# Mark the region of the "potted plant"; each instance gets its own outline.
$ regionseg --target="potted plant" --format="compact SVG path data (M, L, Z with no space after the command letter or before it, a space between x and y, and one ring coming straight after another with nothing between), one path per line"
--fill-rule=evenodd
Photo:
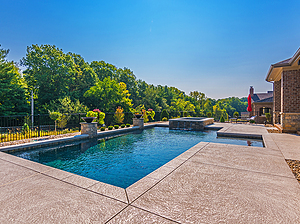
M82 118L85 122L90 123L95 119L96 119L98 114L96 113L98 112L88 111L86 115L86 117L82 117Z
M142 117L145 110L145 109L144 105L140 105L135 108L130 108L130 110L133 114L135 117L135 118L139 118L138 119Z

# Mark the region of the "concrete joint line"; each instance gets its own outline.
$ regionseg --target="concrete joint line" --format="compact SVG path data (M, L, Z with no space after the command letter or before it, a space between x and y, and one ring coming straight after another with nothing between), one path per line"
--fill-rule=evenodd
M14 183L22 180L27 179L31 177L36 176L42 173L36 173L38 174L34 174L20 179L10 182L0 185L0 187L1 187Z
M266 173L257 171L250 170L238 168L231 167L219 165L213 164L202 162L193 161L192 163L202 164L212 166L224 168L228 168L229 169L242 171L247 172L252 172L254 173L267 175L272 176L285 178L292 179L296 179L293 177L288 177L275 174Z
M131 202L129 202L129 205L133 205L131 204L136 201L138 199L143 195L146 193L158 184L172 173L188 161L192 157L202 149L206 147L206 146L211 143L208 143L206 144L193 154L181 164L175 168L169 173L158 181L158 182L153 185L148 189L141 194ZM152 179L154 179L153 177Z

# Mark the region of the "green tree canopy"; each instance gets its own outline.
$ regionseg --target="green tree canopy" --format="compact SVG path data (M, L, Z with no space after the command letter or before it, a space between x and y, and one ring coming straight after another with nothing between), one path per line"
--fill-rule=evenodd
M29 47L28 46L26 56L21 61L22 65L28 67L24 72L25 78L30 89L36 88L37 102L38 106L41 108L52 100L62 99L69 96L71 100L82 99L84 92L90 88L97 80L96 74L83 59L81 56L71 53L66 54L60 49L53 45L33 45Z
M14 62L8 61L5 59L10 50L2 49L0 44L0 115L4 115L23 114L29 113L30 109L29 110L30 106L27 102L28 95L26 91L26 85L17 67Z
M125 109L123 110L125 111L129 111L129 108L132 106L131 99L129 99L130 94L126 88L126 84L121 82L122 83L118 83L114 80L110 80L112 79L108 77L102 81L98 81L95 86L91 87L84 95L86 98L86 103L87 101L89 107L92 108L98 108L102 111L107 112L114 112L116 107L120 106Z

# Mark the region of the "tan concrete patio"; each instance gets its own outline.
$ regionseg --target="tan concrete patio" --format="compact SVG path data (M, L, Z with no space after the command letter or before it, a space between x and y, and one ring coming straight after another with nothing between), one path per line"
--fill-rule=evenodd
M268 133L263 125L231 124L215 123L215 127L223 127L220 132L247 134L257 134L262 135L266 148L231 145L201 142L176 158L126 189L120 188L49 167L0 152L0 223L166 223L294 223L300 223L300 186L284 159L300 159L300 136L284 134Z

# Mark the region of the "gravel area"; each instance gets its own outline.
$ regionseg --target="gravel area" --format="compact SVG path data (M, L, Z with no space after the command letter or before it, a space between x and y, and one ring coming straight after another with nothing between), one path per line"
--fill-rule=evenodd
M295 177L298 181L300 184L300 161L296 160L294 160L286 159L287 164L288 164L292 171Z

